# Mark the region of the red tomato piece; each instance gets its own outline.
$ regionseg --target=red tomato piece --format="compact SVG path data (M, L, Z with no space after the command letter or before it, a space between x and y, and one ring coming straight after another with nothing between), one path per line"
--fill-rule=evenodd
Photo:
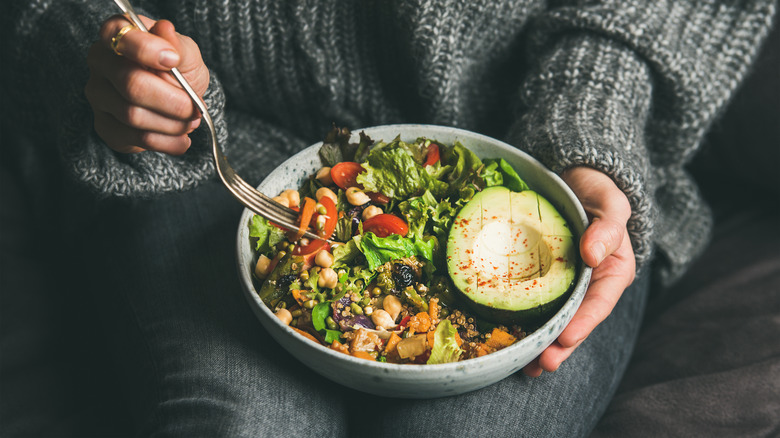
M293 255L303 257L303 263L302 270L308 270L313 266L313 262L316 255L320 250L330 250L330 245L325 240L314 239L305 245L296 245L293 251Z
M436 143L432 143L429 145L424 167L434 164L440 160L440 152L439 147Z
M392 234L397 234L402 236L406 236L408 229L408 225L403 219L391 214L381 214L374 216L363 222L363 228L364 232L372 232L379 237L386 237Z
M336 185L345 190L350 187L358 186L356 179L358 174L364 172L363 166L356 162L339 162L331 168L331 178Z
M334 183L339 187L344 190L350 187L357 187L364 189L357 181L357 176L365 170L360 163L354 162L340 162L331 168L331 177ZM365 192L374 203L385 205L389 204L390 198L380 193L370 192Z

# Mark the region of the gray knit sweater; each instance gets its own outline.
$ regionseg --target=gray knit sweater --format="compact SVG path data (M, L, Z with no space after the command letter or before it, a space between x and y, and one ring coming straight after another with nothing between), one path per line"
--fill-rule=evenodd
M410 122L452 125L499 137L531 153L557 172L574 165L588 165L608 173L626 193L634 210L628 227L638 262L642 265L656 249L662 278L674 280L706 243L712 221L684 165L692 157L707 130L745 76L776 11L774 0L719 1L713 0L668 1L414 0L378 1L354 0L193 0L135 1L138 11L154 18L167 18L198 43L213 78L206 96L228 156L248 180L256 181L293 152L320 139L333 123L354 128L390 123ZM204 134L196 132L191 150L180 158L154 153L121 156L109 150L93 132L91 111L82 93L88 73L83 61L102 21L118 11L110 0L32 0L11 2L3 17L4 90L16 108L17 126L37 137L43 153L59 153L72 174L103 196L142 197L190 188L214 174Z

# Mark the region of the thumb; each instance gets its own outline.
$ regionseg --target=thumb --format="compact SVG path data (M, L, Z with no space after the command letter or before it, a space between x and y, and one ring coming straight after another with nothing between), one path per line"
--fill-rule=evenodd
M591 219L591 224L584 232L580 242L580 251L584 262L591 267L596 267L608 256L620 248L626 235L626 226L631 214L631 206L624 192L618 188L611 178L597 170L585 167L571 168L564 174L564 178L581 200L586 211Z
M586 230L582 237L580 246L582 259L589 267L596 267L609 255L615 252L622 244L626 228L626 221L621 221L610 217L598 218L597 216Z

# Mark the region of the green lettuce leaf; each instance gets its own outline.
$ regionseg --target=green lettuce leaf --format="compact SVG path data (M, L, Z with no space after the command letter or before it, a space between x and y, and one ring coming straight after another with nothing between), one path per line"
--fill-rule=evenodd
M351 132L346 128L339 128L334 126L331 131L327 134L319 151L319 155L321 160L325 166L331 167L340 162L345 161L351 161L360 162L364 160L374 142L371 138L361 131L359 135L360 139L358 143L350 143Z
M262 253L267 253L273 250L278 243L285 240L285 235L282 230L270 224L268 220L258 215L254 215L251 219L249 225L249 234L250 238L257 238L256 247L256 251Z
M319 303L312 309L312 324L314 328L318 331L325 330L327 326L325 320L330 315L331 309L329 300Z
M363 185L365 191L378 192L392 198L406 198L421 195L427 188L437 195L443 195L446 191L449 184L438 179L430 173L417 161L411 145L395 139L395 141L386 145L375 147L368 156L367 160L362 166L367 170L357 176L357 182Z
M360 240L359 247L367 261L369 269L372 273L380 266L391 261L409 257L416 256L429 260L433 260L434 253L438 248L438 242L434 237L430 236L423 238L407 238L394 234L387 237L381 238L370 232L366 232ZM434 268L431 264L430 269Z
M458 142L454 142L452 146L443 150L442 160L446 165L451 166L451 170L447 175L447 182L449 183L448 196L453 195L458 196L460 190L470 184L475 184L481 188L484 183L479 176L479 171L483 164L481 160L471 151Z
M520 192L525 190L529 190L529 186L523 181L511 165L507 161L503 159L488 159L484 160L486 167L490 167L495 163L502 176L504 186L515 192Z
M360 240L360 249L366 258L368 263L369 269L374 270L385 263L390 261L412 256L417 255L417 249L412 241L399 235L394 234L384 238L377 237L374 233L366 232Z
M434 260L434 253L438 247L438 242L436 238L432 236L428 236L427 238L420 238L414 237L413 243L415 250L416 254L428 260Z
M317 304L312 310L312 326L319 332L324 332L324 336L326 344L331 344L334 340L338 340L342 335L341 331L327 329L327 325L325 321L332 311L331 306L331 300Z
M331 344L335 341L340 339L342 336L342 332L335 330L326 329L325 332L325 343L327 344Z
M434 334L434 343L431 350L431 354L426 364L439 364L456 362L462 353L462 351L458 345L456 340L457 332L448 319L444 319L438 325Z
M334 257L332 267L337 268L349 266L356 256L361 253L358 244L361 240L361 236L355 236L347 241L346 243L337 246L333 249L332 253Z
M409 227L409 235L421 239L425 233L432 233L438 236L442 236L447 234L452 221L457 214L457 210L446 200L438 201L430 191L426 191L422 196L409 199L403 202L399 203L398 208L405 217Z
M356 293L360 295L378 274L376 271L359 267L360 266L354 266L342 275L339 277L339 281L343 286L339 298L348 293Z
M499 164L495 161L489 162L485 161L485 164L480 171L479 175L484 182L486 187L499 186L503 185L504 181L502 172L499 168Z
M306 283L307 289L311 289L314 293L319 293L319 287L318 283L319 275L318 271L310 270L309 277L306 281Z

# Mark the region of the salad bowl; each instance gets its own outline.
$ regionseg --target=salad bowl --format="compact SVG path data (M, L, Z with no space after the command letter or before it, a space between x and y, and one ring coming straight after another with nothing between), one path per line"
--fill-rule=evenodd
M572 292L558 311L535 331L508 347L484 356L452 363L417 365L374 362L344 354L315 343L301 336L275 316L260 298L253 279L254 259L248 224L254 213L245 209L239 221L237 236L237 256L238 272L245 297L254 313L268 333L292 355L319 374L338 383L357 390L381 396L401 398L434 398L455 395L479 389L499 381L520 370L535 358L556 339L569 322L581 303L590 280L591 270L579 260ZM576 236L581 236L588 224L586 214L574 194L560 178L535 159L516 148L498 140L466 130L442 126L405 124L380 126L353 130L353 141L357 141L358 134L362 131L376 141L390 141L398 136L405 141L413 141L421 136L447 144L459 142L481 158L504 158L530 187L551 202L566 220ZM299 187L322 166L318 153L321 143L317 143L294 155L267 176L257 189L265 193L276 194L293 187Z

